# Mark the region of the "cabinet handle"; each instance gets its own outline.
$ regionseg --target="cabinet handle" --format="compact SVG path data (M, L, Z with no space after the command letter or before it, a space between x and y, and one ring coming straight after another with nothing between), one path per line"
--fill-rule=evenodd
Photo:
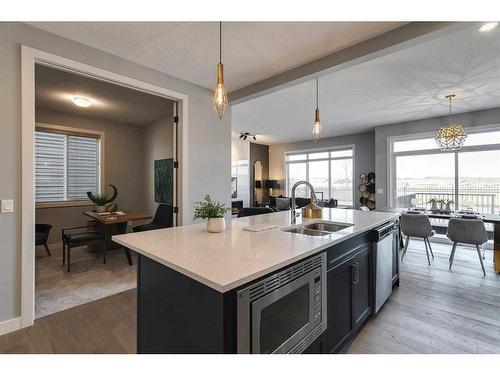
M352 265L352 284L357 285L359 284L359 264L360 263L356 262Z

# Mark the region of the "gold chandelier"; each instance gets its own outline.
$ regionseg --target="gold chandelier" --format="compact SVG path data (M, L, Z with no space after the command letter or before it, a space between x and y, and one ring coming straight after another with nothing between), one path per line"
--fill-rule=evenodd
M320 117L319 108L318 101L319 103L318 97L319 99L319 87L318 78L316 78L316 102L315 117L315 121L313 126L313 130L312 132L314 141L317 142L320 140L322 134L322 130L320 122Z
M437 135L435 139L438 145L442 151L446 151L459 150L463 145L467 137L464 130L463 126L458 124L453 124L451 120L451 100L457 96L455 94L451 94L446 96L449 101L449 121L448 125L442 127L438 130Z
M222 22L219 22L219 63L217 66L217 84L214 93L213 100L213 104L216 111L221 120L228 105L228 98L226 90L224 86L223 71L223 65L221 60L222 52Z

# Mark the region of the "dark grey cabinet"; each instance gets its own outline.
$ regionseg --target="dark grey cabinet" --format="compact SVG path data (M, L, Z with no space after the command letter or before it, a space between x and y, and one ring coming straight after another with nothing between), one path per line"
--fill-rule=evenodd
M339 352L344 345L352 339L357 330L370 315L372 310L372 276L371 243L360 243L352 250L331 262L327 275L327 301L328 305L327 312L327 352ZM334 247L329 250L341 254L339 250Z
M352 291L352 278L353 274L352 267L352 262L349 260L344 263L338 265L327 273L327 330L328 352L336 351L349 337L349 335L353 328L353 322L352 318L353 314Z
M357 254L353 260L352 296L353 312L353 328L356 329L362 324L371 313L372 309L372 282L371 284L372 277L371 258L369 248L367 247L361 252Z

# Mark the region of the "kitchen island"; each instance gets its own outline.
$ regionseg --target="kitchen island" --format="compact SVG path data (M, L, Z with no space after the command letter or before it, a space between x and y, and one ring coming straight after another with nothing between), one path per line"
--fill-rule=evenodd
M249 286L269 279L270 275L284 275L287 270L297 269L310 259L320 262L323 256L326 274L321 275L326 287L320 289L325 295L323 301L323 326L327 330L314 333L314 343L309 342L299 351L324 352L339 351L346 342L353 338L360 326L373 311L373 264L372 249L368 235L370 230L388 222L397 220L398 214L392 213L325 208L322 219L304 219L298 217L295 225L291 226L290 211L228 220L228 229L222 233L208 233L204 223L151 231L114 236L113 240L139 253L137 311L137 349L139 353L222 353L255 352L255 346L241 344L242 336L249 336L242 327L241 304L237 300ZM337 231L317 236L284 231L320 221L347 224ZM267 225L276 227L260 232L247 231L243 228L256 225ZM291 310L302 307L297 301L291 301L288 306L284 298L281 308ZM293 322L298 315L290 314L288 321ZM284 332L276 332L270 339L270 342ZM266 340L263 335L253 341ZM245 337L246 342L252 341L252 337ZM298 274L289 280L300 279ZM276 348L269 344L270 352ZM310 322L314 320L309 311ZM258 352L268 352L262 348Z

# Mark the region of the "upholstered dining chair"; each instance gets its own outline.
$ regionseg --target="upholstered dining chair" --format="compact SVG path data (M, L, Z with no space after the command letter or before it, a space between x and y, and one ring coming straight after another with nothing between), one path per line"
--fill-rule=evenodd
M39 246L43 245L48 255L51 256L51 253L47 244L47 242L52 225L48 224L35 224L35 246Z
M173 227L173 206L169 204L160 204L157 208L155 215L153 219L150 223L136 226L133 228L133 232L140 232L159 229Z
M449 260L449 269L451 270L457 246L458 243L475 245L484 275L486 276L483 260L483 256L481 255L480 246L487 242L488 238L485 226L482 220L478 219L473 219L451 218L449 221L447 236L453 243L453 245Z
M434 258L432 248L430 244L429 238L433 236L435 232L432 228L429 218L424 214L414 214L402 213L400 223L401 230L406 237L406 243L402 255L401 259L402 261L408 249L409 242L411 237L419 238L423 239L426 251L429 267L430 265L429 249L433 260Z

